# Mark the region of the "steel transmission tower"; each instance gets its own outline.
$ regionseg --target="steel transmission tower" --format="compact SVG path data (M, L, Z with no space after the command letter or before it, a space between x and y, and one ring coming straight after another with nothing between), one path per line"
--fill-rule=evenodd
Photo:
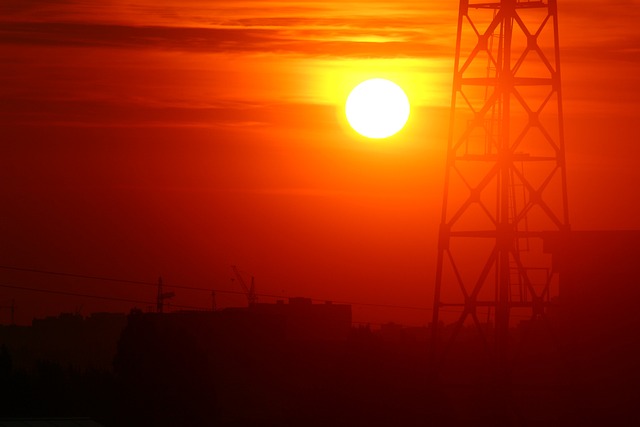
M473 330L495 369L504 374L508 367L511 349L509 329L520 319L546 320L557 293L557 276L543 247L543 237L548 232L565 232L569 230L567 200L557 13L556 0L541 1L501 0L478 2L460 0L444 194L439 240L433 316L433 345L436 362L443 359L456 340ZM452 327L442 328L444 322L453 322Z

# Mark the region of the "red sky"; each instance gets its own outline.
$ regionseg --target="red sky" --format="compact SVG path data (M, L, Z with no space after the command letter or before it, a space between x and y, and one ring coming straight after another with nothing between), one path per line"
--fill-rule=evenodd
M169 1L3 0L0 11L0 265L154 282L161 274L167 283L233 290L231 264L255 275L257 293L430 308L432 299L438 223L441 205L458 1L301 2L297 1ZM640 228L640 176L637 128L640 87L640 1L559 1L560 31L571 225L575 230ZM403 86L412 104L412 114L405 130L388 140L373 141L358 137L345 124L341 111L349 90L368 77L387 77ZM5 284L154 301L154 288L0 270L0 284ZM77 309L127 311L132 305L0 288L0 306L16 300L18 320ZM427 323L430 311L354 306L354 321ZM209 307L208 294L178 290L173 303ZM238 297L218 293L218 305L243 304ZM0 323L8 322L8 311L2 310Z

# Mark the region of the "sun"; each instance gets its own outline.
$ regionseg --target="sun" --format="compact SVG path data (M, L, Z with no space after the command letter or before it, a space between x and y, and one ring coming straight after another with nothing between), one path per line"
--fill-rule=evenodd
M410 110L409 100L401 87L391 81L379 78L363 81L351 91L346 102L346 116L349 123L356 132L368 138L380 139L389 137L395 134L403 128L409 118Z

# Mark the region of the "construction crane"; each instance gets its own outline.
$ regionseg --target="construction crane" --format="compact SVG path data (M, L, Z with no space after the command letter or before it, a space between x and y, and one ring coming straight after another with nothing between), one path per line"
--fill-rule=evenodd
M239 282L246 296L248 301L248 305L251 306L257 303L257 297L255 293L255 289L254 278L255 277L251 276L251 285L248 287L237 267L237 266L233 265L232 267L233 271Z

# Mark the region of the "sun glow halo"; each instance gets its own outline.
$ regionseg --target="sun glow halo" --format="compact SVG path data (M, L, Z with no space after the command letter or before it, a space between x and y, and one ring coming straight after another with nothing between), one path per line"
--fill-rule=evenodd
M386 79L376 78L362 82L351 91L346 102L346 116L349 123L354 130L365 137L379 139L390 137L402 129L407 121L410 113L410 106L408 98L402 89L396 84Z

